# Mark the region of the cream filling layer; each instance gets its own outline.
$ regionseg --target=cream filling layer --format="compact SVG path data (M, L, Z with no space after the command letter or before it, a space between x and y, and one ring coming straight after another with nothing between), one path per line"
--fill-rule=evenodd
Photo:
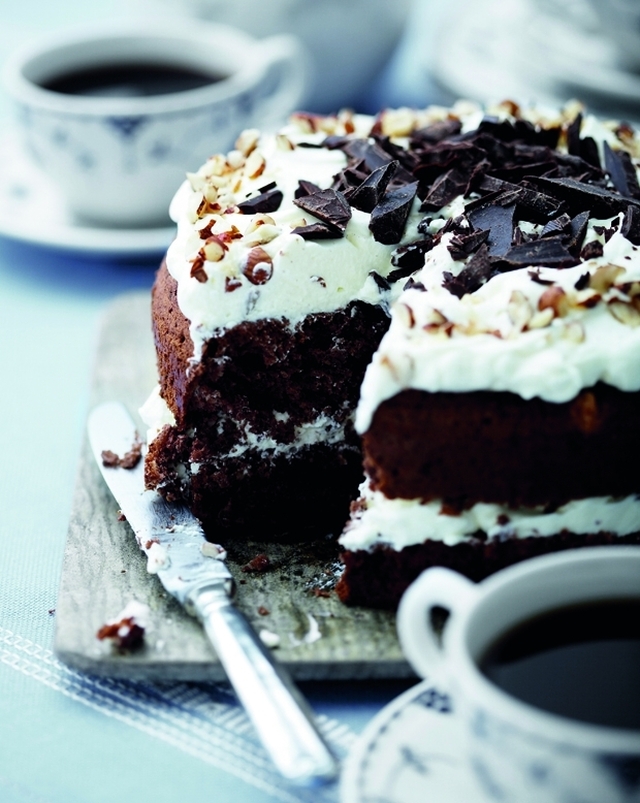
M340 546L351 551L372 549L378 545L398 550L430 540L440 541L450 547L469 540L480 530L490 539L525 538L531 536L548 537L564 530L578 534L609 532L622 536L640 531L640 500L636 494L622 498L598 497L571 501L552 512L546 513L541 509L512 509L496 504L479 503L459 515L443 513L441 501L434 501L423 505L419 500L389 499L379 492L372 492L366 480L360 487L361 507L352 517L340 539Z
M284 443L278 441L269 435L253 432L249 425L245 425L241 438L228 453L217 455L218 461L240 457L248 451L257 452L266 457L295 454L300 448L318 444L334 445L344 442L346 427L353 422L353 414L344 420L338 421L322 413L315 419L295 427L293 441ZM151 443L165 425L175 426L175 418L162 397L157 385L139 411L141 417L147 428L147 443ZM289 417L286 413L275 412L274 417L282 422ZM191 473L196 474L200 470L201 464L191 463Z

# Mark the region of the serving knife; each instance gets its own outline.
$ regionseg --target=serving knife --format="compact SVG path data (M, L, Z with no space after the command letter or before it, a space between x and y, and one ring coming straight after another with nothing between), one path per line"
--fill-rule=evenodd
M330 781L338 775L338 761L314 724L312 712L282 666L278 665L247 620L231 601L233 582L231 574L223 559L225 552L221 549L219 558L207 556L212 546L206 540L199 522L186 506L168 503L155 491L145 490L143 459L137 460L138 452L145 452L134 423L123 404L109 401L97 407L89 415L88 426L89 442L101 473L135 535L136 540L165 589L202 622L207 635L262 743L282 776L295 783L310 784Z

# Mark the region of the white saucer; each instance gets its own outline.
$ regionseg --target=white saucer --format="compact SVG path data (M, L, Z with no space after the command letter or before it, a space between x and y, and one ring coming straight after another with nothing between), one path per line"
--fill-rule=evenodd
M608 110L627 119L640 119L640 75L626 71L616 63L613 45L590 25L577 26L569 15L546 14L531 0L460 0L456 25L447 25L446 14L440 29L435 52L430 59L430 68L438 81L456 95L486 102L509 98L525 102L529 101L557 104L571 98L585 96L588 103L603 114ZM618 111L616 105L626 107Z
M463 803L482 803L484 798L462 756L463 737L460 719L456 717L449 694L436 687L431 681L426 680L409 689L384 708L365 729L347 758L341 779L340 794L341 803Z
M81 223L70 213L56 188L29 159L14 135L10 134L0 140L0 235L9 238L36 245L95 255L127 257L161 255L175 236L175 226L138 229L122 229L93 226Z

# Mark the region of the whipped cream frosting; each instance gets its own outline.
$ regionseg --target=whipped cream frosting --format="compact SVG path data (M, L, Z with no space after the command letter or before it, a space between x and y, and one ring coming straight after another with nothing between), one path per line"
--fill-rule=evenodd
M419 500L389 499L379 492L370 489L367 481L360 486L361 495L357 509L340 539L342 547L351 551L372 549L377 546L386 546L398 550L424 542L426 538L453 546L471 540L481 531L490 539L525 538L531 536L546 537L565 531L580 534L609 532L622 537L640 530L640 501L635 494L623 498L601 497L570 501L550 513L540 509L513 509L497 504L479 503L457 515L447 513L438 499L423 505Z
M579 391L601 381L624 391L640 391L640 259L639 248L623 236L623 214L604 219L590 219L583 244L601 243L602 255L567 269L530 266L495 275L474 292L458 297L445 287L444 275L459 276L468 260L454 260L449 249L454 234L443 234L438 244L426 254L425 265L411 277L422 288L406 288L392 306L390 327L366 372L356 416L356 430L362 434L369 428L374 412L383 401L410 387L431 392L509 391L529 400L532 396L559 403L571 400ZM615 149L628 151L633 159L633 168L638 176L640 147L635 136L622 143L614 133L615 124L586 115L581 126L581 136L594 139L602 162L605 143ZM438 233L449 219L461 214L470 197L459 197L433 215L428 231ZM548 125L558 124L552 113L538 110L528 119ZM475 112L463 117L463 130L473 129L480 121ZM544 226L521 222L520 227L526 234L539 233ZM499 119L512 119L505 106L497 110ZM566 152L566 143L560 142L557 150Z
M308 241L292 230L318 221L292 203L300 178L324 189L330 186L335 175L348 164L344 151L320 146L329 134L366 137L375 120L371 116L349 116L332 118L299 117L275 135L246 131L239 138L236 149L227 154L212 157L197 173L189 175L172 201L169 214L177 224L177 235L166 256L167 268L178 283L178 303L189 324L194 347L194 360L199 358L203 344L217 332L242 322L270 318L286 319L293 327L311 313L332 312L358 300L374 304L387 304L398 295L405 280L388 289L380 286L371 275L373 270L384 277L393 269L389 258L399 244L387 245L374 240L368 228L371 215L354 208L343 238ZM237 205L273 184L284 195L277 211L252 214L241 213ZM269 281L254 285L244 274L250 250L260 247L271 262ZM402 243L413 239L421 214L418 210L420 203L416 198ZM215 244L207 249L203 229L224 243L222 255ZM435 110L420 122L440 118L442 110Z
M535 396L556 403L570 401L582 389L602 381L624 391L640 391L640 317L634 305L640 282L640 253L619 231L620 219L590 221L587 239L603 241L603 256L567 269L539 268L533 275L530 267L496 275L474 293L457 298L442 286L444 270L457 275L464 264L453 260L447 248L451 235L444 235L439 245L427 254L425 266L414 277L427 291L407 289L393 306L391 325L365 375L356 420L356 430L365 432L378 405L408 387L432 392L509 391L527 400ZM560 288L559 303L541 310L541 300L550 288ZM595 230L612 226L618 228L607 243ZM585 273L591 277L582 290L575 289L585 282Z

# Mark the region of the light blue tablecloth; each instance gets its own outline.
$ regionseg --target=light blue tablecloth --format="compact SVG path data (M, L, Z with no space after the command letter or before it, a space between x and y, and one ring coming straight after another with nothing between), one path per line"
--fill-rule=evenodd
M0 237L0 437L2 464L0 495L0 803L100 803L108 801L170 803L177 801L337 801L336 787L313 793L287 788L274 773L227 685L173 684L165 686L91 680L66 669L52 653L56 598L79 450L86 415L93 354L100 316L108 302L123 291L151 287L156 262L133 264L76 256ZM136 3L125 0L101 0L100 4L69 0L6 0L0 9L0 62L14 47L36 34L79 21L136 13ZM307 684L303 688L331 740L342 754L372 716L407 685L399 683ZM364 100L362 106L425 101L426 85L412 82L404 50ZM0 94L0 124L5 132L11 126L7 100Z

